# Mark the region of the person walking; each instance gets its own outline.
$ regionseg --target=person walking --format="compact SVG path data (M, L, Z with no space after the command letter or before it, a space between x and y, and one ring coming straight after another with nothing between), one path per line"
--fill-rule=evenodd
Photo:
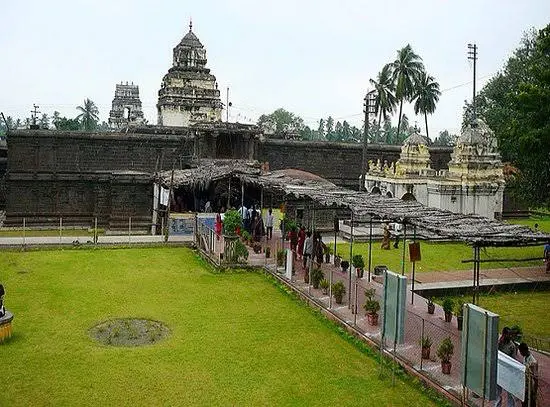
M304 247L304 243L306 238L306 234L305 227L301 225L298 232L298 238L297 249L299 260L302 260Z
M517 354L516 346L512 339L512 330L508 327L504 327L498 342L498 350L504 353L511 358L516 359L516 352ZM515 400L514 396L497 385L497 398L494 404L495 407L499 407L502 405L502 401L504 393L506 393L506 407L515 407Z
M543 256L546 267L545 268L546 273L550 273L550 242L547 242L545 246L544 247L544 254Z
M308 259L311 259L313 251L313 242L312 235L310 231L308 231L306 235L306 238L304 242L304 246L302 255L303 263L303 268L305 271L308 265Z
M274 218L272 211L272 207L268 210L268 214L266 216L265 224L267 232L267 240L271 240L272 239L272 235Z
M518 348L520 353L524 357L523 363L526 369L525 374L525 396L521 407L536 407L538 387L538 363L530 351L528 346L525 342L521 342Z

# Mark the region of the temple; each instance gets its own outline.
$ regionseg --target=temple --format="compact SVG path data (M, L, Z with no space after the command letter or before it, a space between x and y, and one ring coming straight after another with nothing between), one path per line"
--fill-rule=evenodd
M112 129L120 129L130 125L140 125L145 123L142 107L139 95L139 89L138 85L130 84L125 84L121 83L116 85L115 94L112 104L112 108L109 113L108 123Z
M493 219L501 217L503 209L504 178L503 167L497 148L496 138L491 129L481 119L476 119L463 128L451 155L447 170L436 170L431 168L431 159L428 147L429 140L417 131L407 138L403 143L399 160L390 164L386 161L382 164L379 159L376 163L370 162L366 178L365 187L370 193L410 200L416 200L424 205L463 214L477 214Z
M158 124L162 126L189 126L199 122L217 122L221 121L222 104L220 100L220 92L217 87L216 78L206 66L206 50L192 30L192 23L190 23L188 32L173 50L173 65L164 77L158 94L159 98L157 106L158 114Z

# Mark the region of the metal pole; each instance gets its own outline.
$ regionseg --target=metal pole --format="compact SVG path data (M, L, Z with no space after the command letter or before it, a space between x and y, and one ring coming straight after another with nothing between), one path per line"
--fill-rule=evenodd
M23 246L25 246L26 242L26 233L25 235L26 229L25 231L26 227L26 219L27 218L23 217Z
M473 246L473 276L472 295L472 304L476 304L475 300L476 298L475 294L476 282L476 265L477 253L476 246Z
M333 274L333 270L334 269L330 268L329 277L329 309L333 308L332 307L332 288Z
M369 244L368 263L368 282L372 281L371 280L371 274L372 254L372 222L372 215L370 216L369 229Z
M481 266L480 257L480 247L478 247L477 262L477 269L476 288L476 299L477 303L479 303L480 287L480 264Z
M412 268L412 278L411 297L411 304L414 304L414 295L415 277L415 267L416 261L413 261ZM416 224L413 229L413 243L416 243Z
M98 239L97 220L97 217L95 217L94 222L94 243L97 247Z
M61 245L62 242L62 217L60 217L59 222L59 241Z
M352 276L351 271L352 267L353 247L353 242L354 220L354 214L352 209L351 213L350 240L350 250L348 274L349 277L348 282L348 308L350 308L351 304L351 280Z
M354 288L355 292L354 311L354 324L356 327L357 323L358 305L358 287L357 274L355 277L355 281Z
M422 349L422 344L424 339L425 331L425 322L424 318L422 318L421 335L421 355L420 366L420 370L424 369L423 368L423 364Z
M244 208L244 183L241 179L241 209ZM244 215L246 218L246 214L241 213L241 218Z
M129 217L128 230L128 243L131 244L131 217Z
M229 115L229 87L227 87L226 98L226 123L230 122L229 121L228 119Z
M231 176L229 179L228 195L226 209L229 210L231 206Z
M403 243L402 260L402 270L401 274L404 275L405 269L405 263L406 247L406 243L405 245L406 239L406 222L404 219L403 224L404 230L403 239L402 245Z

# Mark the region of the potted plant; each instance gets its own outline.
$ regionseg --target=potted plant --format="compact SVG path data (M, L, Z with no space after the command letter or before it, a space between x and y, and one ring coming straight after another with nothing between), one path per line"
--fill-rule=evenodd
M314 268L311 272L311 285L312 283L314 289L318 289L321 281L322 280L324 279L324 275L321 269L319 268Z
M266 247L265 250L265 256L266 258L270 258L271 249L270 247Z
M344 273L346 273L349 267L349 262L344 260L345 261L341 261L341 266L343 274Z
M453 300L449 298L445 298L443 301L442 307L444 311L445 315L445 322L451 322L452 320L452 314L454 306L454 304Z
M229 210L224 213L223 230L224 235L233 236L237 235L237 230L242 229L242 218L240 213L236 210Z
M339 282L333 284L332 287L332 293L334 297L337 304L342 304L343 296L346 292L346 290L344 285L341 281L337 281Z
M434 314L435 310L435 305L432 299L432 297L429 297L426 301L426 302L428 309L428 314Z
M421 344L422 359L430 359L430 353L432 342L431 338L428 336L422 337Z
M463 310L464 304L462 303L458 305L457 314L456 312L457 323L457 327L459 331L462 331L463 325Z
M365 296L366 300L363 306L366 312L367 318L369 325L374 326L378 325L378 312L380 309L380 303L376 299L376 291L373 288L365 290Z
M442 373L445 374L450 374L451 368L451 363L450 361L454 351L454 346L452 342L450 337L446 337L448 338L443 339L439 346L437 352L437 356L441 359Z
M364 262L363 257L361 254L357 254L352 257L352 263L356 270L357 276L358 278L362 278L365 265Z
M280 267L284 266L284 262L286 257L286 253L285 250L278 250L277 253L277 266Z
M324 249L325 261L325 263L330 263L330 256L332 253L332 248L330 246L326 245Z
M251 236L249 232L245 230L244 229L241 233L241 238L244 243L247 244L251 241Z
M322 290L323 294L327 295L330 285L329 281L326 279L322 279L319 285Z

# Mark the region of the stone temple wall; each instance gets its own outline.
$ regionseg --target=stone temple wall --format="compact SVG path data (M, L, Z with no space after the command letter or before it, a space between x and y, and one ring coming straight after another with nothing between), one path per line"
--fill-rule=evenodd
M270 162L270 169L274 170L288 168L295 168L316 174L338 185L357 189L359 185L359 178L361 173L362 159L362 145L346 143L311 142L286 140L268 139L258 145L257 160ZM401 146L374 144L368 146L367 154L368 160L386 160L390 163L398 160L401 150ZM452 148L435 147L430 149L432 160L432 169L443 169L447 167L447 163L450 159Z

